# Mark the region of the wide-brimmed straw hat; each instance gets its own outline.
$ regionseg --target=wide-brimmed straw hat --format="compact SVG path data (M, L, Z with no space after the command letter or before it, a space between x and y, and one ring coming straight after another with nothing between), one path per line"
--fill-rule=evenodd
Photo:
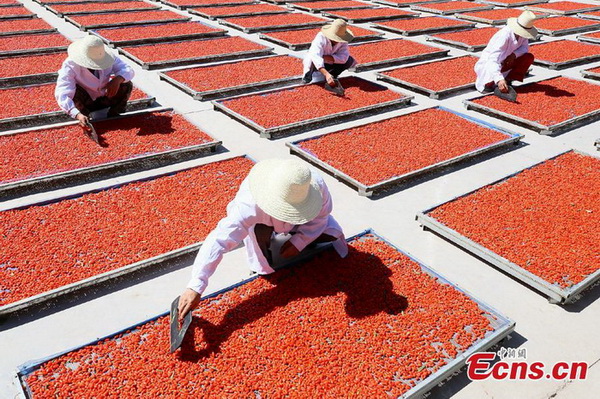
M347 43L353 40L354 36L351 30L347 28L347 22L341 19L336 19L330 24L326 25L321 28L321 32L329 39L338 42L343 42Z
M68 48L68 57L77 64L83 67L94 70L104 70L109 68L114 64L115 58L113 54L106 50L105 46L101 39L92 35L87 35L87 36L72 43Z
M533 26L536 16L533 12L529 11L525 11L517 18L508 18L507 24L512 31L519 36L524 37L529 39L533 39L537 38L538 34L537 29Z
M304 224L314 219L319 213L323 205L322 195L319 187L312 177L309 167L301 161L293 159L269 159L257 163L251 170L248 177L251 194L259 208L272 217L281 221L296 225Z

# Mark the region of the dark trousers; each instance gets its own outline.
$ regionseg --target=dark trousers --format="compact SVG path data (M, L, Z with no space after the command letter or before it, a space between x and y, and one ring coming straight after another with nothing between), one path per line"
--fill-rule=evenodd
M325 63L324 67L335 79L344 71L350 68L354 64L355 60L350 56L347 61L343 64L335 64L337 63L331 64ZM316 67L312 63L309 73L316 71Z
M269 263L272 264L272 255L270 247L272 235L274 231L273 226L269 226L262 224L256 224L254 227L254 232L256 237L257 243L263 254ZM337 239L327 234L322 234L314 241L309 246L309 247L320 243L331 242ZM292 231L290 234L294 234Z
M110 117L118 115L125 112L127 104L132 92L133 86L131 82L126 82L121 84L115 96L111 97L101 96L94 100L90 96L85 89L78 85L76 87L76 91L73 100L76 108L84 115L88 116L91 112L106 108L109 108L108 115Z
M534 59L534 55L530 53L526 53L519 57L516 58L511 68L507 68L503 63L502 67L501 72L505 72L510 70L509 74L505 77L507 81L518 81L522 82L526 74L530 67L533 63Z

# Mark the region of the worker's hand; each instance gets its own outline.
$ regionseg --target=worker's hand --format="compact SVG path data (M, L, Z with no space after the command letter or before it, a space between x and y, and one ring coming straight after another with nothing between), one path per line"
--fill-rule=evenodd
M188 287L180 297L178 307L179 321L182 322L187 313L191 311L197 307L200 301L201 297L197 292L189 288Z
M79 125L83 128L87 130L89 130L89 125L88 127L89 122L89 118L81 112L76 115L76 119L78 120Z
M497 85L498 85L499 90L503 93L508 93L509 89L508 85L506 81L506 80L503 79L499 81Z
M516 59L516 55L513 53L512 53L504 60L502 64L503 68L507 70L512 68Z
M104 87L106 94L107 97L110 98L114 97L117 93L119 89L121 84L124 80L121 76L116 76L107 83Z
M294 257L298 255L299 254L299 250L288 240L282 246L280 250L280 253L281 257L285 258L285 259Z
M330 74L329 73L325 75L325 77L327 84L331 87L335 87L336 85L334 77Z

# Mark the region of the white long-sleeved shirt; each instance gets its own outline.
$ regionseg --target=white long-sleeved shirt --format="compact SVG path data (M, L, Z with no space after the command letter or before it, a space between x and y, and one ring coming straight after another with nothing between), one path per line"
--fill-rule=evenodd
M116 56L114 63L111 68L98 71L99 76L97 77L88 69L77 64L68 58L63 63L58 73L57 84L55 90L55 97L60 107L72 117L75 118L79 111L75 106L73 99L76 89L76 84L85 89L93 100L106 94L104 87L109 81L112 75L117 76L121 76L125 82L130 81L134 76L134 72L132 68Z
M192 270L192 277L187 286L202 295L210 278L214 273L224 254L237 247L244 241L250 269L260 274L268 274L274 272L258 246L254 233L254 225L259 224L274 226L274 233L295 233L289 240L300 252L323 233L337 238L333 245L340 256L345 257L348 252L347 246L342 229L331 215L333 206L330 194L321 176L313 171L313 178L320 188L323 200L323 205L318 215L310 222L300 225L295 225L278 220L268 215L258 207L251 194L247 179L243 181L235 197L227 206L227 216L220 221L217 226L206 238L197 255Z
M528 39L515 35L513 31L507 26L505 26L493 36L488 44L483 51L479 60L475 65L474 69L477 76L476 83L476 89L481 92L484 90L486 84L492 82L497 83L504 78L510 71L501 72L502 62L510 55L514 53L517 58L529 51L529 44Z
M319 31L313 40L309 49L303 59L304 73L308 72L312 64L314 64L317 70L324 67L324 56L330 55L334 58L334 63L341 64L346 63L350 55L348 43L337 42L335 45Z

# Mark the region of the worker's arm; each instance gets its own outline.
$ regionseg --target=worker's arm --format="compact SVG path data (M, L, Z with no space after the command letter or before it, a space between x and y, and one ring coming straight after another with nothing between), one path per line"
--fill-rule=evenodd
M503 29L495 34L489 42L488 47L490 51L486 68L489 68L494 81L497 85L500 81L504 81L504 77L501 71L503 59L502 58L508 46L508 43L510 31Z
M244 238L248 235L249 225L248 218L244 218L240 213L235 199L227 206L227 216L219 222L217 226L205 239L196 257L192 270L192 277L189 282L186 289L180 298L179 305L179 315L181 319L191 310L197 306L210 278L214 273L224 254L240 245Z
M324 37L321 33L318 33L312 42L307 54L313 64L317 70L323 74L327 82L331 86L335 86L334 78L324 67L324 63L332 63L333 57L330 55L324 55L324 48L327 44L328 39Z
M120 76L123 80L123 82L127 82L133 79L135 73L133 69L127 64L118 57L115 57L115 61L113 65L111 73L116 76Z
M516 58L517 58L529 52L529 41L526 39L525 39L523 44L515 50L513 54L514 54Z
M80 125L84 126L85 122L83 119L87 119L75 106L73 100L76 90L76 72L74 68L76 68L70 61L66 60L62 65L60 70L58 72L58 77L55 89L55 97L59 107L72 117L79 120Z
M134 72L132 68L121 60L120 58L116 57L114 63L112 67L111 73L115 77L106 83L104 87L106 91L106 96L110 98L114 97L117 93L122 83L130 81L134 76Z
M350 55L349 47L347 43L340 43L339 47L332 55L333 62L330 63L342 64L346 63L349 59Z
M325 231L328 226L328 220L333 208L332 199L327 187L320 176L316 175L316 179L318 179L321 190L323 205L317 217L307 223L298 226L296 233L292 236L288 242L299 252L303 250L308 245L317 239Z

